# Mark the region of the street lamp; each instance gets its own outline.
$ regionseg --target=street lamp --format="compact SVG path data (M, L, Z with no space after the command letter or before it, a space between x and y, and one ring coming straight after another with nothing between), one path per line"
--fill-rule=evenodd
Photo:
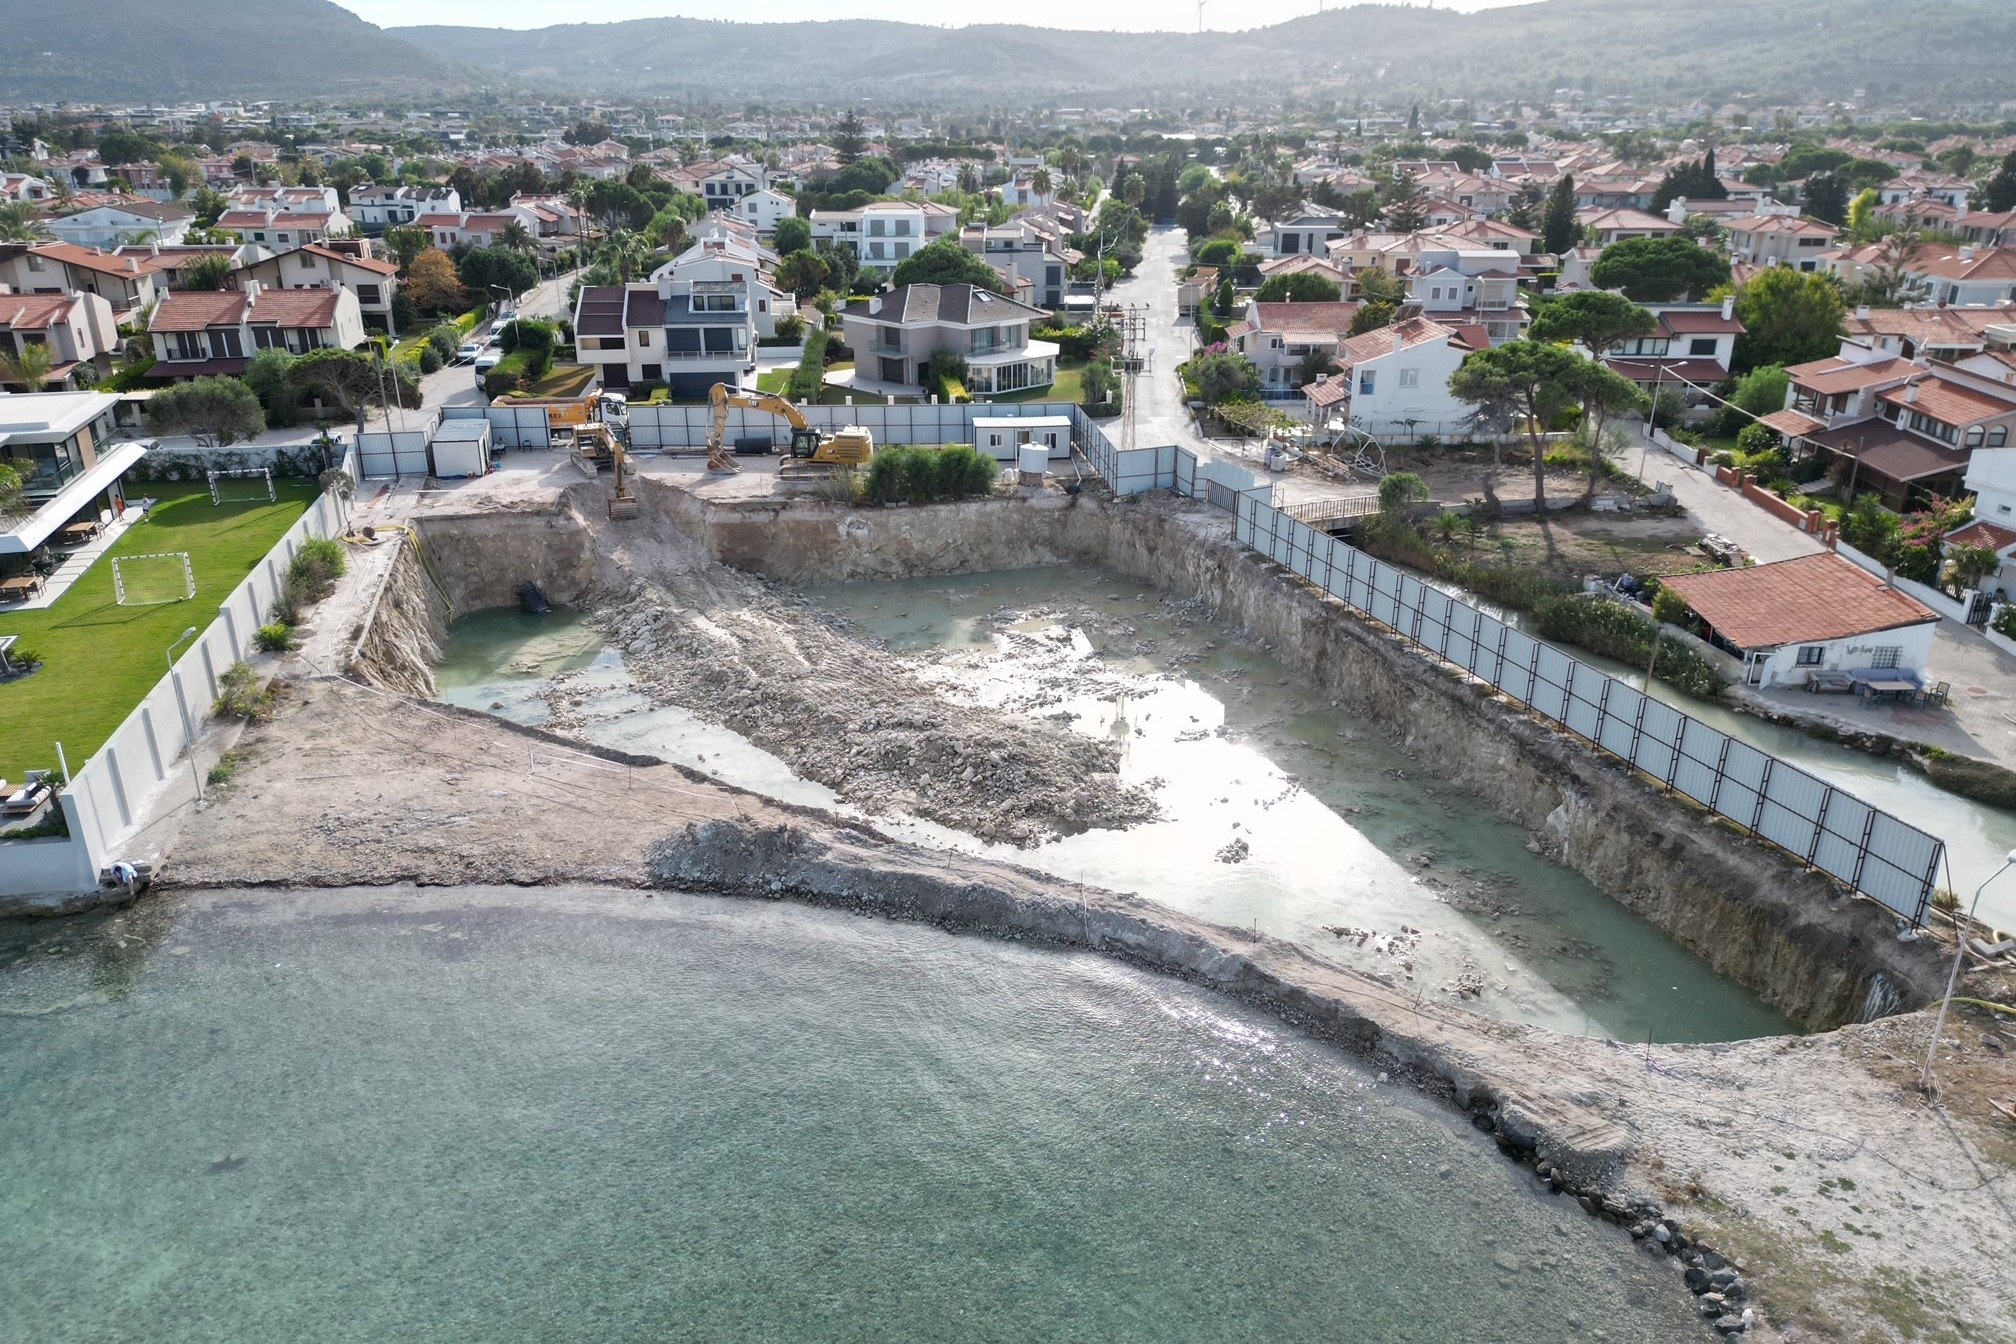
M203 783L198 760L197 743L180 677L176 674L174 664L174 651L182 643L195 637L199 630L193 626L187 629L169 645L165 654L170 678L174 688L191 763L192 775L198 802L204 801Z
M1981 897L1986 887L2016 864L2016 848L2008 852L2002 865L1977 887L1964 925L1956 917L1955 926L1956 952L1945 994L1942 998L1920 1083L1920 1091L1929 1092L1932 1085L1931 1076L1945 1017L1952 998L1964 957L1968 929L1972 924Z

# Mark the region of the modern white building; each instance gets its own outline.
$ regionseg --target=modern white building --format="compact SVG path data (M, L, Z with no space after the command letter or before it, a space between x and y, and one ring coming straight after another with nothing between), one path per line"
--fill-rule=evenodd
M683 277L671 275L669 266L661 279L621 286L584 286L577 299L574 316L578 362L598 367L597 382L604 388L625 391L662 383L675 400L701 400L717 382L739 389L755 387L757 333L750 280L695 278L708 267L696 267Z
M856 382L903 394L918 395L929 387L931 356L941 350L953 351L967 361L966 389L976 397L1051 385L1055 380L1058 345L1029 339L1031 324L1048 316L1041 310L976 286L912 284L849 305L841 314L847 344L856 352Z
M883 277L919 249L958 226L958 210L928 202L879 201L852 210L812 212L808 220L815 245L830 243L850 247L859 259L862 270Z
M730 205L725 204L720 208L730 211L736 219L752 226L763 236L773 235L780 221L796 216L796 202L792 197L774 189L765 188L744 194Z
M1445 438L1460 433L1474 408L1449 392L1449 378L1469 354L1490 344L1479 328L1450 326L1425 317L1415 317L1344 340L1337 348L1334 362L1339 370L1301 388L1317 426L1339 421L1385 442L1412 442L1430 434Z
M145 455L147 444L115 441L116 394L77 391L0 395L0 462L15 468L26 488L27 512L0 520L0 578L26 573L29 558L60 529L76 521L104 522L123 512L126 503L120 480Z
M56 240L87 248L109 249L124 243L156 241L166 244L180 244L196 221L194 211L185 206L151 201L132 200L115 204L104 204L48 220L45 225Z

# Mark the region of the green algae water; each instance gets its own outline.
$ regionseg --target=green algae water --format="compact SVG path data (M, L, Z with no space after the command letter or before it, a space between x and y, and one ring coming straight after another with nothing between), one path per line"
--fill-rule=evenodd
M0 1339L27 1341L301 1341L1232 1341L1321 1339L1413 1344L1710 1339L1669 1266L1535 1185L1464 1122L1333 1050L1206 992L1102 960L789 906L624 891L391 890L168 895L118 916L0 928L0 1248L9 1281Z

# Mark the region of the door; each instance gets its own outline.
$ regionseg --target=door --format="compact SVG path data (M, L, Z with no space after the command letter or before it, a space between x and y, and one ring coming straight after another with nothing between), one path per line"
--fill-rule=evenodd
M880 357L880 380L889 383L900 384L904 382L904 365L901 358Z
M1762 684L1768 655L1750 653L1745 656L1744 684L1751 686L1758 686Z

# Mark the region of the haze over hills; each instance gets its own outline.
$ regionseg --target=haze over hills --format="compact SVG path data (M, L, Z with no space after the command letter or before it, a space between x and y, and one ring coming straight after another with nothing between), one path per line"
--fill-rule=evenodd
M467 85L473 77L467 68L391 36L329 0L65 0L0 0L0 99L97 101L348 96L387 88L418 92Z
M2016 49L2016 6L2004 0L1708 0L1546 0L1476 13L1391 5L1361 5L1238 33L1102 33L988 25L951 29L868 21L753 25L671 18L514 31L441 27L396 28L388 31L429 50L537 82L698 97L770 97L787 87L802 98L887 98L964 104L1189 96L1266 93L1375 98L1383 92L1483 98L1536 97L1564 84L1668 100L1749 95L1762 100L1851 97L1856 90L1902 102L1918 90L1929 104L2008 97L2007 56Z
M1473 13L1390 5L1360 5L1240 33L1102 33L987 24L955 29L868 20L759 24L668 18L519 30L433 26L378 29L327 0L72 0L32 11L32 21L0 23L0 98L333 97L390 89L416 96L479 85L591 96L653 95L762 101L938 104L955 107L1289 96L1354 102L1416 97L1537 98L1562 85L1656 101L1849 99L1941 109L1959 103L1993 103L2011 95L2007 56L2016 49L2016 3L1998 0L1555 0ZM29 10L25 0L0 0L0 13Z

